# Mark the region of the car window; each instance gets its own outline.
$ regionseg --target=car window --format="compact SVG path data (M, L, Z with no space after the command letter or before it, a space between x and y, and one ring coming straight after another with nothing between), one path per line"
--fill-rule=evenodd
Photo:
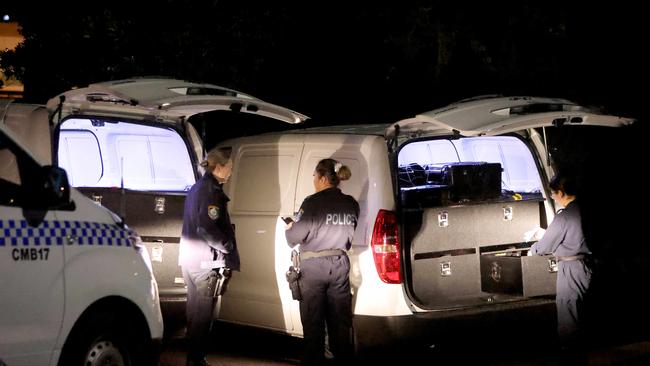
M60 134L59 153L59 162L60 166L67 167L69 181L72 186L91 186L101 179L103 172L103 164L100 152L99 143L94 134L89 131L79 130L65 130Z
M186 191L194 184L195 178L189 152L183 139L174 129L121 121L84 118L71 118L62 123L60 132L58 157L60 166L68 171L69 180L74 187L121 187L132 190L177 192Z
M28 194L33 193L33 188L29 184L29 178L37 176L40 166L11 140L4 133L0 132L0 205L13 206L21 206Z
M403 147L400 151L398 158L399 165L409 178L407 182L414 182L425 181L427 167L434 169L447 164L471 162L499 163L503 170L501 175L502 189L506 191L511 191L521 193L541 193L541 181L538 170L530 150L521 140L512 136L483 136L481 137L470 137L450 140L442 139L413 142ZM413 179L412 175L418 175L418 170L422 170L422 179Z
M7 137L4 134L0 133L0 177L5 181L20 185L20 179L17 162L16 156L10 148L9 141Z
M17 162L15 154L10 150L6 136L0 132L0 205L16 206L18 202L18 196L20 185L20 181Z

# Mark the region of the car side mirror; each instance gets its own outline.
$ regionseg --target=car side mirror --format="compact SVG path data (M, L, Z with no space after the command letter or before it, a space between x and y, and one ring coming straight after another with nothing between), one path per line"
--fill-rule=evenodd
M70 202L70 186L68 180L66 171L63 168L51 166L43 166L44 186L43 184L44 190L45 202L48 208L57 208L68 205Z
M24 206L26 209L45 210L68 207L71 203L70 198L70 186L67 178L67 174L65 170L59 167L49 166L43 166L27 185L28 188L24 198L25 203Z

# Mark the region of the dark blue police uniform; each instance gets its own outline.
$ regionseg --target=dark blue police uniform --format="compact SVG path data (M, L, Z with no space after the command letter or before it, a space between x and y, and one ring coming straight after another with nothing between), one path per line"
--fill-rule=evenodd
M227 206L229 199L223 191L222 186L211 173L207 172L195 183L187 194L184 210L184 218L179 253L179 263L182 267L183 276L187 287L187 309L188 361L199 363L205 357L206 341L212 319L214 299L208 288L208 280L213 268L220 268L224 267L239 271L240 264L235 237L234 229L230 221Z
M302 295L300 303L300 312L304 335L305 347L303 358L303 364L318 364L323 362L325 327L326 324L332 352L338 362L345 362L352 357L352 344L351 340L352 320L351 296L349 279L350 263L346 252L351 246L359 212L359 205L353 197L344 194L337 188L327 188L308 197L303 202L298 216L291 229L286 231L286 237L291 248L300 243L300 275L299 284Z
M563 342L572 342L576 336L583 311L584 297L590 284L592 272L589 266L588 257L591 253L587 246L582 228L581 214L577 201L574 200L567 205L565 209L557 214L540 240L531 246L531 253L543 255L551 253L558 259L558 269L556 291L556 302L558 322L558 334Z

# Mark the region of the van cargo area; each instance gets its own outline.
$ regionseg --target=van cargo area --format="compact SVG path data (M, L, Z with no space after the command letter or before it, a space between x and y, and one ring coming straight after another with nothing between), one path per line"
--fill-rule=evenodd
M529 147L516 136L491 137L423 140L404 145L399 152L397 174L406 258L405 280L412 299L417 306L429 310L499 303L529 297L555 295L556 268L550 257L525 256L531 243L523 242L523 233L537 226L544 226L546 219L540 175Z

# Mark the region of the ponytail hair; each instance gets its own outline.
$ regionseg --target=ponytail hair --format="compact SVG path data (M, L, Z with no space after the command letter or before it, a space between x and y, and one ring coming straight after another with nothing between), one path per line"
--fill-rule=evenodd
M225 166L227 164L231 157L232 148L228 147L212 148L207 154L205 158L199 165L203 168L208 172L213 172L217 165L221 166Z
M349 167L333 159L328 158L320 161L317 165L315 170L320 177L326 177L330 184L336 187L340 184L341 181L348 180L351 176L351 171Z

